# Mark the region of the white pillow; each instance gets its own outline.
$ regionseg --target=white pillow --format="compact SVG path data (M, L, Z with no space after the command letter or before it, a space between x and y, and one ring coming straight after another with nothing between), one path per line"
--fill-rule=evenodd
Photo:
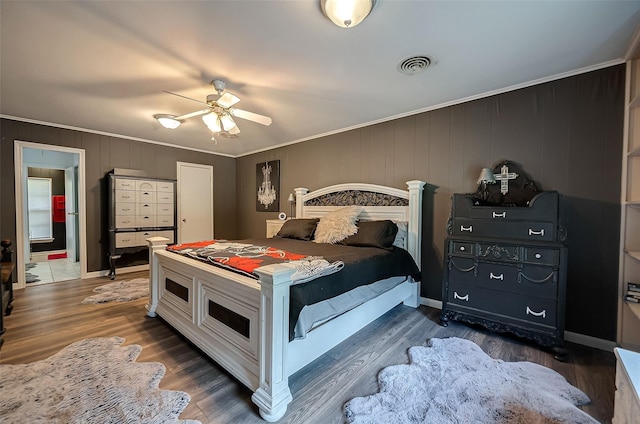
M404 221L392 221L397 225L398 229L393 245L394 246L407 250L408 223Z
M356 234L358 230L357 223L358 217L362 209L357 206L348 206L328 213L321 217L317 225L314 237L314 242L319 243L328 243L333 244L343 240L349 236Z

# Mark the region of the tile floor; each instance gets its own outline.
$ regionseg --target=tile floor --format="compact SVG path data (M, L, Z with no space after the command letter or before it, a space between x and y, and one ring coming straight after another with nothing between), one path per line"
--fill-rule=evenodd
M36 262L34 267L27 269L27 272L37 276L38 281L32 283L28 283L29 286L80 278L80 262L72 262L66 259L57 259L41 262Z

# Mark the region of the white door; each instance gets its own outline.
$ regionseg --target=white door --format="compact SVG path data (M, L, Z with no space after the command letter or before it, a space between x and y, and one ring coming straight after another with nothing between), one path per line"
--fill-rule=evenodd
M66 168L65 171L65 213L66 235L66 240L67 260L73 262L77 262L78 260L77 248L76 244L78 236L78 225L77 192L77 166Z
M28 231L26 190L29 166L44 167L55 169L65 169L76 166L75 181L76 186L74 190L78 216L75 222L77 238L75 242L76 254L80 263L80 273L79 278L86 278L87 272L86 233L86 209L85 158L85 150L60 146L48 145L18 140L14 140L15 187L16 221L16 272L17 280L16 289L26 288L26 278L25 265L29 260L30 253Z
M192 242L203 240L209 240L214 238L213 190L213 167L208 165L177 162L177 196L178 230L178 243Z

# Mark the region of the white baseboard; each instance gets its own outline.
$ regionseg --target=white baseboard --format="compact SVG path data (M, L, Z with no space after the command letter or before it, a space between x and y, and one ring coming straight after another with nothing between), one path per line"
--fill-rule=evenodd
M135 272L144 271L149 269L149 264L139 265L135 266L119 268L116 269L116 276L123 274ZM108 276L111 270L101 270L99 271L88 272L84 278L95 278Z
M611 341L569 331L565 331L564 337L566 341L606 351L613 352L613 350L617 345L616 341ZM442 301L421 297L419 302L423 305L438 309L442 309Z

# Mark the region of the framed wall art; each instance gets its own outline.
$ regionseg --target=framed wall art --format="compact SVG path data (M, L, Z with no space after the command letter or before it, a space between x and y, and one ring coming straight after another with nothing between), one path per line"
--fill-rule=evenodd
M263 212L275 212L279 211L279 184L280 176L279 159L272 161L264 162L256 164L256 211Z

